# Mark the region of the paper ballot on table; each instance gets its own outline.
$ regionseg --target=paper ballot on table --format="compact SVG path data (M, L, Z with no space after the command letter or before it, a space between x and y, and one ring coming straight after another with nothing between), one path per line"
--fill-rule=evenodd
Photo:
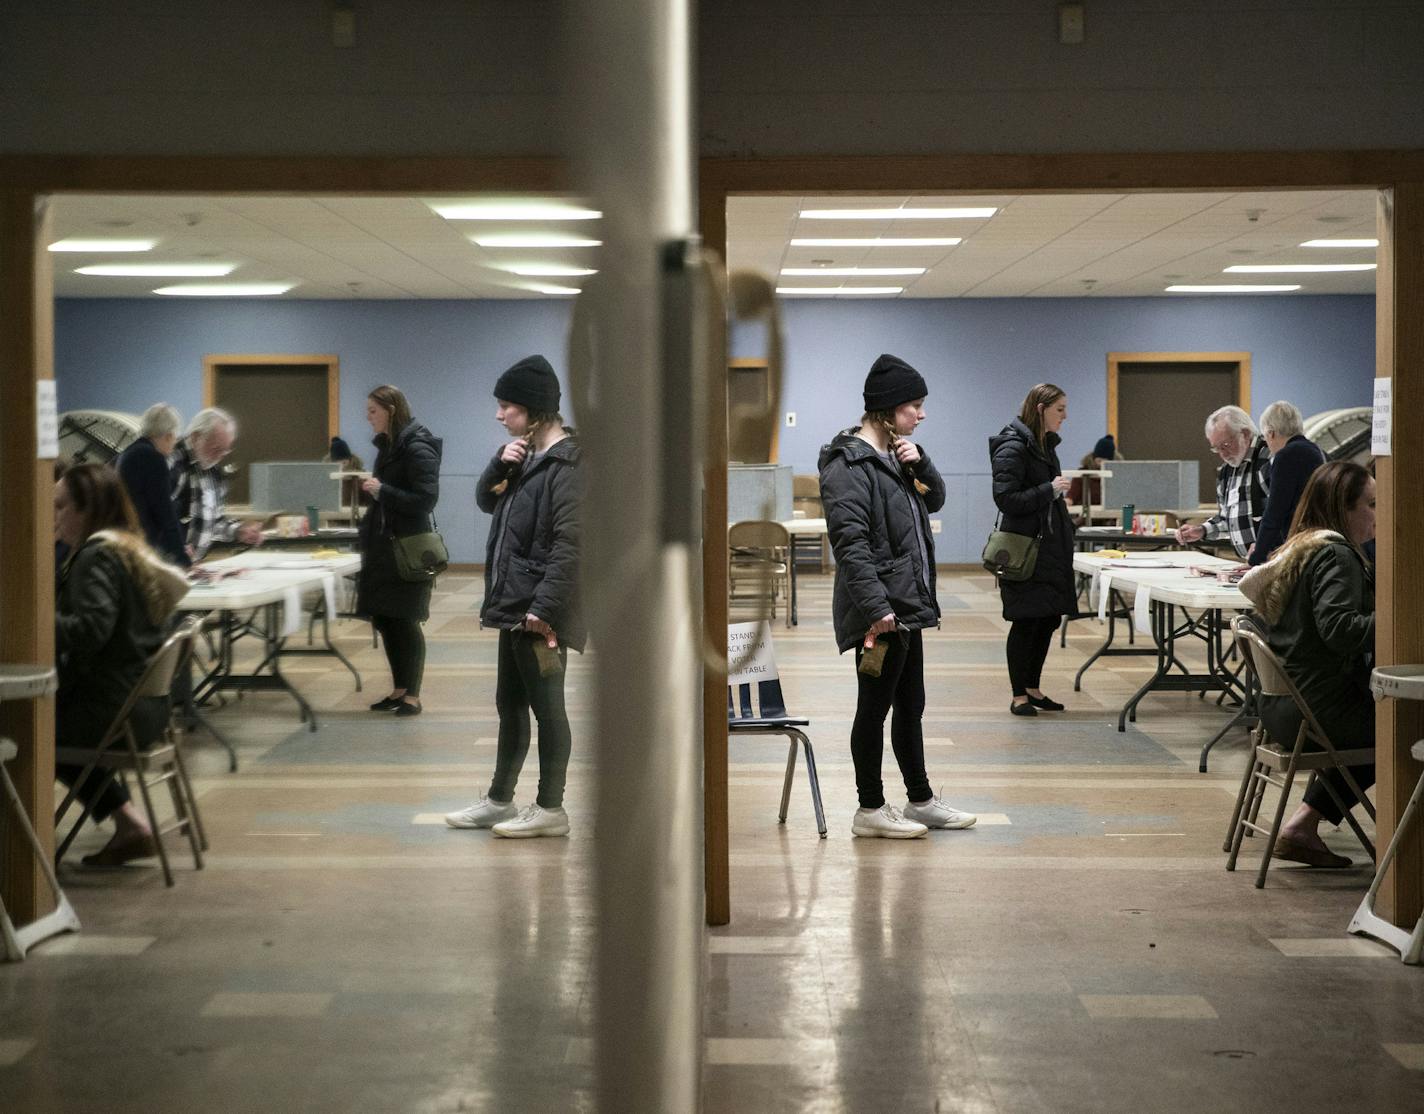
M773 680L779 677L772 648L770 623L766 621L728 624L728 685L736 685Z
M1135 629L1140 632L1150 634L1152 629L1151 624L1151 600L1150 589L1145 585L1139 585L1136 590L1133 614Z
M1098 617L1100 621L1105 619L1110 593L1112 574L1106 571L1102 571L1097 575L1098 605Z
M337 615L335 594L336 590L336 580L334 574L328 573L322 577L322 588L324 597L327 620L334 621Z
M300 631L302 617L301 594L300 589L296 587L284 589L283 598L283 615L281 637L286 638Z

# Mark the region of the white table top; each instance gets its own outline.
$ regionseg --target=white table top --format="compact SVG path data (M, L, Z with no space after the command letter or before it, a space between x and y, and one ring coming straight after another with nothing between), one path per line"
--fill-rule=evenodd
M1092 575L1096 581L1104 573L1109 575L1112 588L1122 590L1135 596L1139 589L1146 588L1153 600L1190 608L1250 611L1253 606L1237 586L1221 584L1211 579L1193 576L1187 570L1187 566L1229 568L1236 567L1241 563L1194 552L1169 552L1133 554L1121 559L1099 557L1081 553L1074 556L1074 571Z
M204 563L203 567L211 569L241 569L243 575L208 584L194 584L177 607L180 611L240 610L284 601L292 589L304 592L320 590L327 575L339 576L357 571L361 566L360 554L344 553L336 557L317 559L305 554L279 551L267 553L253 550L219 560Z
M796 518L782 521L781 524L792 534L823 534L827 532L826 518L821 518Z
M18 700L29 699L53 694L58 686L56 669L47 665L9 663L0 665L0 700Z

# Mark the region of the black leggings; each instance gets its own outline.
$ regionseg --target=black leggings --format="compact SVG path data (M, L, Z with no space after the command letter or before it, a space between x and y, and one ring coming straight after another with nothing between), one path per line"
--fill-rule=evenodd
M1007 639L1006 650L1009 675L1014 697L1025 696L1028 689L1039 689L1042 669L1051 645L1053 637L1060 624L1060 616L1013 620Z
M881 636L889 642L880 677L872 677L858 671L858 701L850 741L860 807L874 809L885 804L881 774L885 717L892 709L891 744L911 802L922 803L933 796L925 766L922 718L925 705L924 668L921 631L917 630ZM858 646L855 657L858 668L864 648Z
M419 698L425 660L425 641L420 621L381 616L372 617L372 624L379 634L390 666L394 689L402 689L409 695Z
M501 802L511 801L529 748L531 733L529 715L531 707L538 723L539 782L536 803L544 809L562 807L567 768L571 751L571 732L564 701L564 669L549 677L541 676L534 648L537 635L504 630L499 635L496 699L499 723L495 774L487 796ZM567 665L567 648L559 646L560 663Z

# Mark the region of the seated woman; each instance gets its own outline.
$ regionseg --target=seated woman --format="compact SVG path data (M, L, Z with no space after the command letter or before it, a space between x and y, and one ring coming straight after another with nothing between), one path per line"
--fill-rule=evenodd
M117 472L107 467L86 463L67 469L54 486L55 538L67 546L69 555L61 571L56 601L56 657L59 680L56 710L56 741L59 746L96 747L165 636L165 625L188 586L182 571L162 562L141 538L135 512ZM82 861L87 865L114 866L155 853L152 831L111 772L96 767L80 786L78 796L91 807L96 822L113 817L117 831L106 847ZM166 698L148 697L137 702L130 718L141 745L158 738L170 712ZM65 785L73 787L83 773L84 765L59 765L55 774Z
M1335 461L1312 473L1300 498L1286 542L1269 561L1243 579L1241 588L1258 606L1271 627L1268 641L1337 751L1374 747L1374 702L1367 687L1375 632L1373 568L1361 548L1375 533L1375 482L1366 469L1350 461ZM1345 819L1335 797L1349 806L1355 804L1355 796L1339 770L1322 772L1279 834L1276 856L1321 867L1348 867L1351 861L1328 850L1318 831L1322 818L1337 826ZM1272 737L1286 745L1293 743L1301 721L1289 697L1264 697L1261 716ZM1362 791L1374 784L1374 766L1350 766L1350 773Z

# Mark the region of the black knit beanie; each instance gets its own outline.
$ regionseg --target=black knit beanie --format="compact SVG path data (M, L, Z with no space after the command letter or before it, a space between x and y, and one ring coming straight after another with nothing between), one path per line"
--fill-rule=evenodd
M918 371L897 357L883 353L872 366L865 382L864 391L864 404L866 412L891 410L903 403L927 397L928 389L925 381Z
M1093 456L1106 461L1112 461L1115 456L1115 441L1112 435L1106 435L1097 441L1092 452Z
M493 393L496 399L520 405L533 412L554 413L558 411L561 397L558 379L552 367L544 357L536 354L521 359L501 375L495 385Z

